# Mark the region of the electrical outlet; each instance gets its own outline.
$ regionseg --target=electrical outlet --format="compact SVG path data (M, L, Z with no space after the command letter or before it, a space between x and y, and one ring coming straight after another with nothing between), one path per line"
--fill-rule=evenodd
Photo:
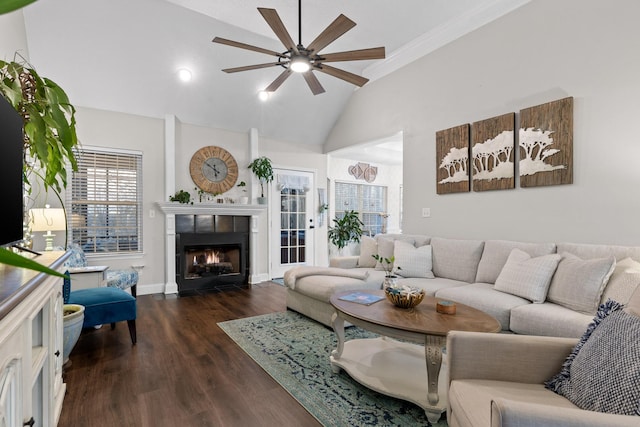
M431 216L430 208L422 208L422 217L427 218Z

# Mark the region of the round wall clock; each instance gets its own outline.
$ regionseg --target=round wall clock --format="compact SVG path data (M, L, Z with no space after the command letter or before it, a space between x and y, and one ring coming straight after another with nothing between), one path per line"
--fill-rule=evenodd
M233 156L226 150L220 147L214 146L209 146L199 149L192 157L190 163L190 174L195 184L203 191L213 194L220 194L226 192L234 186L238 177L238 166Z

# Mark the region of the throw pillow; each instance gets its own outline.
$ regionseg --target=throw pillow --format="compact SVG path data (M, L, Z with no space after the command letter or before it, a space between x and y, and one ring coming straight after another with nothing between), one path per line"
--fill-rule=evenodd
M602 293L615 267L615 257L612 255L606 258L584 260L570 253L564 252L551 283L547 297L547 300L575 311L590 315L594 315L599 306Z
M394 274L407 278L434 278L432 271L432 255L431 246L427 245L416 248L408 242L397 240L394 244L395 269Z
M600 302L603 303L610 299L626 304L640 283L640 263L637 262L630 258L626 258L618 262L617 261L614 271L605 288Z
M360 253L358 263L358 267L363 267L374 268L376 265L376 260L372 256L378 253L377 243L375 239L368 236L362 236L360 242Z
M560 372L545 383L545 387L568 399L577 406L585 410L615 414L640 416L640 332L640 318L623 310L623 305L611 300L601 306L592 323L565 362Z
M512 250L506 263L495 282L494 289L503 292L519 296L535 303L544 303L550 283L555 271L561 258L559 254L551 254L533 258L525 252L517 248Z
M391 258L394 254L394 241L404 241L413 245L415 240L411 238L403 238L399 237L395 239L391 238L377 237L378 249L378 254L383 258ZM383 265L378 261L375 266L375 270L384 270Z

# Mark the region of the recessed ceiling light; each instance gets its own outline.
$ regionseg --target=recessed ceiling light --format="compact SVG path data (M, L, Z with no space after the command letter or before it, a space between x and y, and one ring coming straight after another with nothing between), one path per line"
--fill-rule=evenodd
M259 99L264 102L268 100L269 98L269 92L265 91L259 91L258 94Z
M185 68L183 68L178 70L178 77L181 81L186 82L187 82L191 81L192 77L192 75L191 71Z

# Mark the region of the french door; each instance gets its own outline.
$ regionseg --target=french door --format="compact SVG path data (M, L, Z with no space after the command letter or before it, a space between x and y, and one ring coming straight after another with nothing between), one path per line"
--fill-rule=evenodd
M279 278L284 276L284 272L295 266L308 264L313 266L314 260L314 195L314 173L294 170L274 169L274 183L272 184L270 197L271 205L271 266L270 270L271 278Z

